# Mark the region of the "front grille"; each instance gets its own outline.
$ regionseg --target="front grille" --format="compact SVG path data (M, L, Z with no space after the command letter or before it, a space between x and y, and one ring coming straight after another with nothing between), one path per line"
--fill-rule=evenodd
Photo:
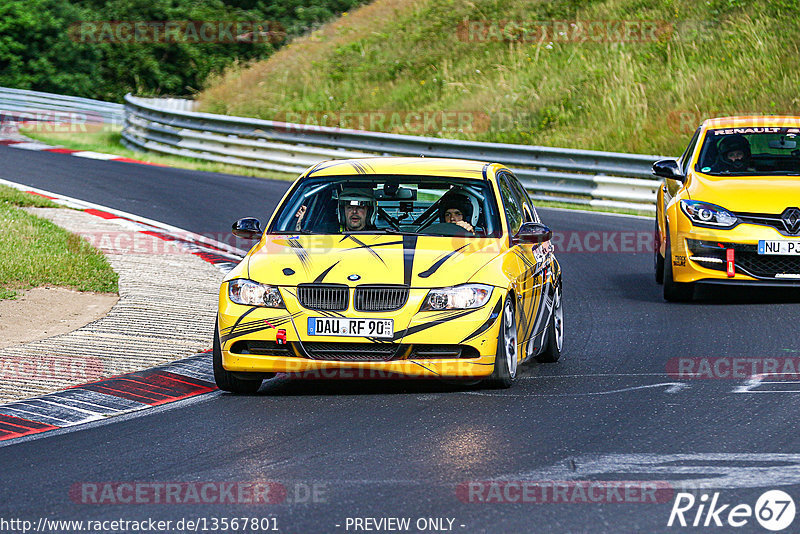
M758 278L774 279L778 275L800 275L800 256L770 255L758 255L757 246L753 245L693 240L687 240L687 246L694 256L720 258L724 263L717 263L697 262L707 268L726 271L726 248L733 248L735 267L738 272Z
M320 360L355 361L388 361L393 359L396 354L403 353L399 349L404 346L392 343L341 343L319 342L305 342L303 346L308 355L313 359Z
M330 311L343 311L347 309L349 291L348 287L344 285L324 284L302 284L298 286L298 298L302 306L308 309Z
M800 275L800 257L796 256L764 255L758 255L757 252L745 252L743 253L737 253L735 260L736 266L752 276L763 278L775 278L777 274L790 275Z
M238 354L248 354L274 356L290 357L294 357L295 355L288 345L279 345L273 341L258 341L253 340L249 341L237 341L231 347L230 352Z
M794 233L787 228L780 214L765 214L743 213L737 213L737 215L742 222L746 223L772 227L779 231L781 234L789 236L795 236L800 235L800 227Z
M357 311L388 311L400 309L404 306L407 300L409 292L408 287L402 286L360 286L356 288L354 296L354 306Z
M469 358L476 358L480 356L479 352L475 348L465 345L445 345L441 344L433 345L414 345L409 359L446 359Z

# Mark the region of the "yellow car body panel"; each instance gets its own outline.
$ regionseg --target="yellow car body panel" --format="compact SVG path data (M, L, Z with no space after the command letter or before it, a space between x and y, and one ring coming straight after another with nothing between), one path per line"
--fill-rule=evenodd
M775 117L750 116L709 119L698 128L697 140L690 152L682 157L678 167L687 170L684 181L665 179L657 195L656 230L659 237L657 252L671 265L674 281L678 283L735 283L749 282L770 285L794 285L791 273L779 273L774 277L749 275L745 265L737 261L732 277L719 263L693 261L691 257L706 258L705 250L713 250L710 245L718 244L720 249L734 248L734 259L741 250L751 251L763 240L790 240L794 235L763 224L751 224L745 217L755 214L769 214L778 217L791 207L800 207L800 177L783 174L757 173L746 175L722 175L711 173L710 166L696 170L705 138L714 130L720 135L746 135L770 133L769 129L796 129L800 135L800 117ZM711 228L696 224L680 207L681 200L698 201L719 206L740 218L734 227L727 228ZM704 242L703 248L690 249L689 242ZM668 240L671 245L671 257L666 257Z
M560 268L548 245L512 244L505 217L501 216L502 237L452 237L423 235L369 234L305 235L265 234L235 269L228 274L220 287L218 325L222 364L226 371L242 373L305 372L336 369L355 369L395 373L412 377L482 378L493 373L503 302L513 292L518 334L518 361L523 361L529 353L528 343L544 333L547 312L543 291L550 291L560 280ZM464 178L491 182L496 199L500 198L494 174L505 167L470 161L426 158L374 158L325 162L308 169L286 193L280 207L305 177L344 176L356 173ZM394 321L393 339L309 335L309 319L326 316L356 319L375 317ZM386 361L352 361L309 358L304 351L308 343L379 343L404 347L396 358ZM430 289L454 286L467 283L492 285L492 294L483 307L440 311L420 311ZM355 287L381 284L408 287L407 303L397 310L360 312L353 309ZM303 307L298 297L298 284L345 284L349 290L348 309L337 312L323 312ZM285 309L235 304L227 295L230 280L245 278L278 287ZM426 347L435 345L459 345L470 352L457 359L429 358L411 355L411 347ZM260 342L277 350L254 354L239 350L240 342ZM277 331L285 331L285 345L277 345Z

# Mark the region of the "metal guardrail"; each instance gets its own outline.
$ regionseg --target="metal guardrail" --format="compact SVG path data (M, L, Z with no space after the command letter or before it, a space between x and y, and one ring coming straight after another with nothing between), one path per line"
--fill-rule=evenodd
M89 123L107 123L122 125L125 114L125 105L79 97L61 95L43 92L0 87L0 118L21 121L81 121Z
M129 148L152 151L255 168L298 174L311 165L323 160L381 155L405 155L473 159L503 163L511 168L535 198L606 207L625 208L652 212L660 181L652 178L651 164L661 157L643 155L469 141L393 134L287 123L165 108L160 105L160 99L148 99L125 95L126 119L122 133L123 141Z

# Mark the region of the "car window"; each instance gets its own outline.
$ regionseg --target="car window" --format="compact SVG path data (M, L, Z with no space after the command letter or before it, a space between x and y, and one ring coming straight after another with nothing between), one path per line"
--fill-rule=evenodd
M523 206L523 214L524 222L539 222L539 219L529 195L516 176L510 173L504 173L507 177L510 184L517 197L521 202Z
M523 213L522 202L513 191L512 187L509 183L508 176L504 173L499 176L498 183L509 227L509 231L512 235L517 233L523 221Z
M278 209L268 233L338 234L347 231L369 233L395 233L440 236L483 237L500 237L502 233L498 204L488 182L481 180L434 176L357 175L309 178L300 182Z
M699 127L695 132L687 148L681 157L679 161L679 165L681 168L684 175L688 174L688 165L699 137L700 131Z
M797 144L800 139L800 127L751 127L712 129L706 131L695 170L708 174L724 176L725 175L790 175L794 176L800 174L800 151Z

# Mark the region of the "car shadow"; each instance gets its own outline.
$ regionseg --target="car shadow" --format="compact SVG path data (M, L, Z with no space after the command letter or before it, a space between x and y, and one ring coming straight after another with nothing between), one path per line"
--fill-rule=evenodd
M471 383L460 383L435 379L423 379L417 378L409 379L400 377L384 378L307 378L284 375L279 375L274 378L264 381L257 395L277 396L364 395L397 395L447 393L483 389L483 385Z

